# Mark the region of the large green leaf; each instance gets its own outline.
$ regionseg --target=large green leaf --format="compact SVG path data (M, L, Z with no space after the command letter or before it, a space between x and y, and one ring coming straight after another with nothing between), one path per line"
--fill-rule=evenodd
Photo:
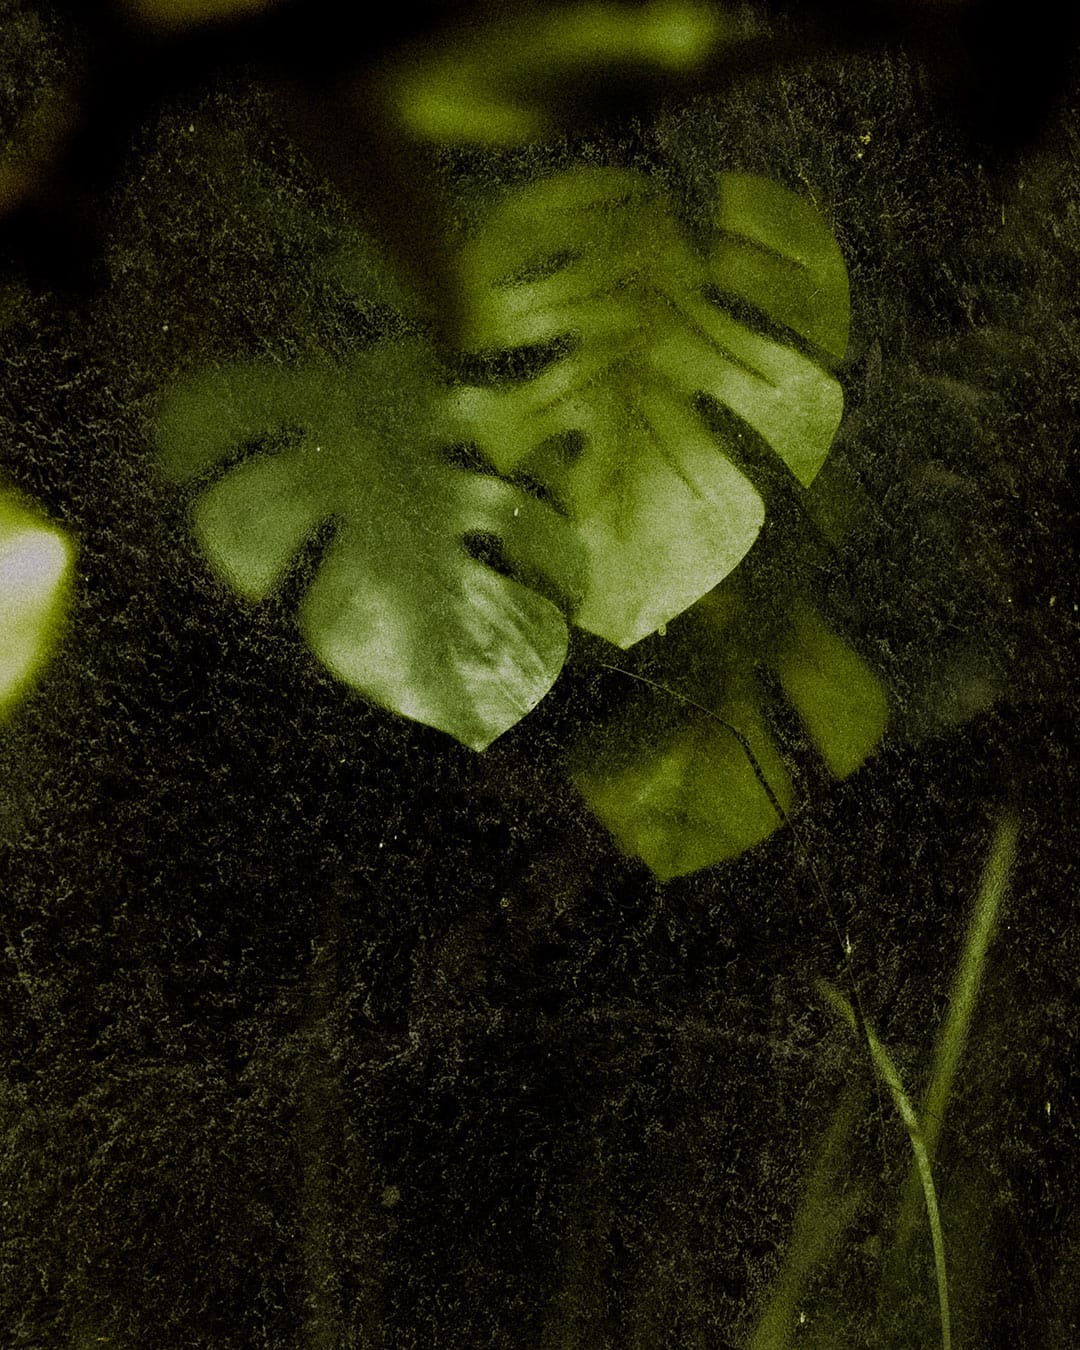
M0 492L0 715L4 714L29 685L49 655L66 611L74 551L70 538L9 491Z
M463 388L458 401L461 415L500 472L521 471L542 482L575 521L588 557L587 588L574 621L624 648L661 626L713 588L744 556L764 523L764 504L744 465L752 441L765 440L797 485L809 486L822 464L841 418L843 392L828 366L845 352L849 312L848 283L840 249L812 205L766 179L722 174L707 250L693 248L652 178L612 168L564 172L512 193L502 201L464 251L461 265L467 347L479 354L548 345L562 354L532 378ZM696 406L702 394L728 411L729 431L710 430Z
M161 409L158 430L166 468L175 478L192 478L264 438L292 433L287 446L252 453L201 492L193 507L195 530L216 571L249 601L260 601L281 581L304 544L324 523L333 522L336 531L302 603L301 626L312 649L337 677L399 713L446 731L479 750L530 711L550 687L565 660L568 630L554 597L571 602L579 585L579 551L573 530L550 506L496 476L455 467L445 451L466 439L447 404L446 387L427 348L419 342L395 342L367 351L346 368L317 364L291 371L255 362L202 372L170 391Z

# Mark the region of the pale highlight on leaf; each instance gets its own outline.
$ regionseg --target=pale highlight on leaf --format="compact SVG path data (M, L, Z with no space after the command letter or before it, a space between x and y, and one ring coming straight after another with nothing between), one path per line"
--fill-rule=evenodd
M74 555L73 544L62 531L48 524L9 493L0 495L0 717L6 712L28 688L49 655L65 613Z
M692 249L654 182L630 171L589 169L562 173L512 193L498 205L460 259L468 348L488 354L561 343L556 359L532 379L463 389L457 406L488 455L502 471L523 470L544 484L575 520L588 556L587 589L574 618L578 625L626 648L688 608L732 570L752 545L765 519L762 499L743 466L751 436L765 440L801 487L810 484L822 465L842 416L842 391L826 365L843 354L847 340L848 284L839 249L815 208L775 184L740 175L722 175L718 181L717 233L707 258ZM724 434L709 430L695 406L702 395L727 409L733 426ZM740 302L740 317L724 309L725 296Z
M247 599L258 602L280 583L308 538L322 525L331 523L335 534L305 592L301 626L313 651L335 675L387 708L448 732L479 750L525 715L546 694L566 659L567 629L559 607L532 586L570 602L580 587L579 551L572 529L549 506L499 478L452 467L441 452L461 440L437 366L422 343L383 344L342 369L319 365L289 372L253 363L205 373L170 391L157 424L164 465L174 476L187 479L246 446L251 454L203 492L192 507L196 533L216 571ZM499 571L469 554L468 536L498 540ZM292 434L285 448L259 448L260 438Z

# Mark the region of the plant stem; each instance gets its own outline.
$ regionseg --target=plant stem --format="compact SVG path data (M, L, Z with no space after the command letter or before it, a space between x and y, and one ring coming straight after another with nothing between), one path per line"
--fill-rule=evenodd
M942 1350L951 1350L951 1325L943 1231L927 1146L918 1117L904 1088L895 1064L869 1024L862 1020L862 1030L865 1035L874 1067L890 1091L895 1106L909 1134L918 1175L925 1202L933 1247L940 1313ZM819 980L819 991L857 1035L860 1022L848 1000L827 981Z
M932 1077L923 1102L923 1137L928 1159L933 1159L959 1063L967 1043L974 1010L998 916L1015 860L1019 826L1014 816L1005 815L997 823L957 969L946 1015L939 1036ZM894 1242L894 1259L900 1260L911 1240L917 1221L920 1178L914 1169L907 1187L897 1223Z

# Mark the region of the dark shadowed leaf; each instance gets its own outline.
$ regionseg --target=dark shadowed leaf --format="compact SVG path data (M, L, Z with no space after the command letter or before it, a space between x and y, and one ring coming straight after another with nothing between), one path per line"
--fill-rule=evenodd
M179 33L186 29L211 24L232 22L255 16L281 2L281 0L122 0L121 6L136 21L169 34Z
M780 622L763 623L731 582L698 604L687 618L696 621L684 651L674 657L673 687L691 688L695 706L680 702L677 694L650 687L622 718L584 738L571 754L571 772L578 788L627 853L640 858L663 880L735 857L772 834L799 802L794 783L772 729L759 667L771 672L784 699L792 706L811 750L834 778L843 779L859 767L881 742L889 718L884 686L853 648L803 600L790 600Z
M662 881L735 857L771 834L782 821L758 778L741 742L729 730L694 710L676 719L657 739L648 724L657 720L664 695L654 692L619 729L619 743L596 754L592 745L583 746L572 760L574 782L590 806L610 830L624 851L643 860ZM747 741L772 791L785 813L792 807L792 782L763 722L754 685L751 680L728 690L716 711Z
M426 347L417 342L387 344L367 352L348 367L315 365L293 370L246 363L199 374L169 392L159 418L159 438L166 468L176 478L191 478L245 447L255 450L196 497L194 528L215 570L248 600L261 601L283 577L307 539L322 525L333 521L334 536L305 595L300 623L311 648L335 675L379 703L481 749L526 714L548 691L566 657L567 630L558 605L534 589L571 599L578 584L574 532L549 506L495 476L454 467L444 452L462 439L446 404L445 385ZM258 441L285 431L293 436L286 449L259 453Z

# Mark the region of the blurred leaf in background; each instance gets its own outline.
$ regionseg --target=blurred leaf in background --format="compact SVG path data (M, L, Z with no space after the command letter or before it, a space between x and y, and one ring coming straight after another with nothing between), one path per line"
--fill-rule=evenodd
M543 138L574 120L582 102L617 94L620 85L643 87L655 80L694 73L725 43L744 35L745 25L723 8L693 0L651 0L637 5L592 2L550 6L520 6L517 11L475 24L444 40L402 52L384 72L384 93L395 124L407 135L437 143L500 147Z
M258 15L280 4L283 0L121 0L121 6L136 22L163 33L176 33L188 28L214 23L233 22Z

